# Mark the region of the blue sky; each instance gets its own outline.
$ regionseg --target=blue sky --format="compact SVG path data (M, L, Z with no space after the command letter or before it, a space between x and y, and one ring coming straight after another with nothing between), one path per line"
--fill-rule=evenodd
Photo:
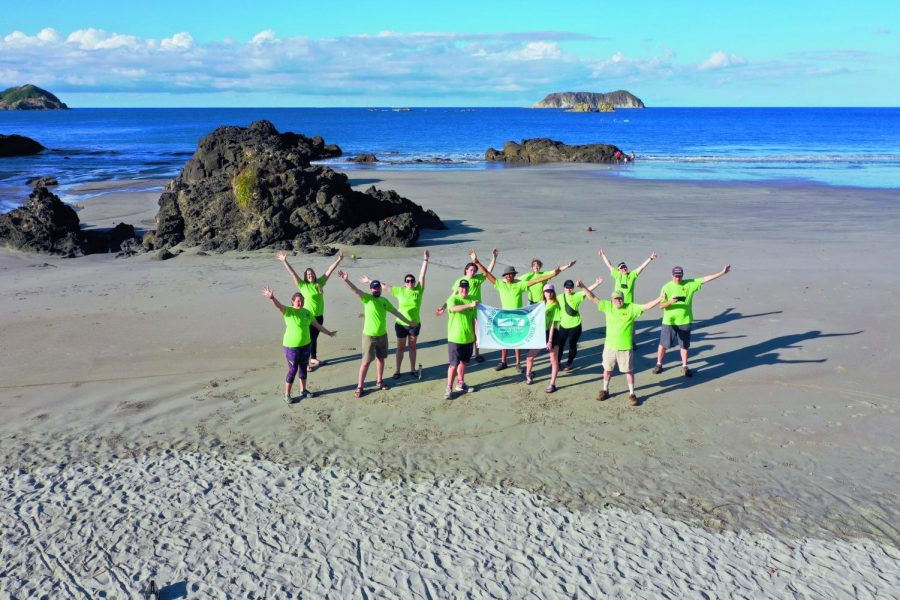
M602 2L460 1L440 3L395 1L353 2L165 0L127 3L98 0L23 2L0 0L0 88L31 82L53 91L72 106L526 106L554 91L630 91L652 106L900 106L900 14L896 1L840 2L700 2L684 1Z

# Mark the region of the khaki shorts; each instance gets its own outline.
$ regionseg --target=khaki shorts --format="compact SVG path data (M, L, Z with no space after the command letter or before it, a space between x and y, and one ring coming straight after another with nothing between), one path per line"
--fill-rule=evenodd
M374 336L362 335L362 359L366 362L371 362L376 359L385 359L388 354L388 336L385 334L381 336Z
M620 373L630 373L633 369L633 350L615 350L605 345L602 356L602 365L604 370L611 373L615 368L618 363Z

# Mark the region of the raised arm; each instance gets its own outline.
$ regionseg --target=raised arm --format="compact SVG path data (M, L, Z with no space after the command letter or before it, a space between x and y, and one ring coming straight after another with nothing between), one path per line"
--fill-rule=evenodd
M360 282L367 285L373 281L368 275L364 275L359 278ZM382 288L389 292L391 291L392 286L385 282L381 282Z
M430 252L426 249L423 253L423 260L422 265L420 269L419 279L419 283L424 290L426 273L430 256Z
M643 270L654 260L658 258L658 254L654 251L635 271L636 275L640 275Z
M540 277L527 281L526 284L527 287L531 287L533 285L547 281L557 276L558 274L574 265L576 261L574 260L569 263L565 265L559 265L552 271Z
M302 280L301 279L296 272L288 262L287 259L287 254L284 252L280 252L275 255L279 261L281 261L292 277L296 286L300 284Z
M348 274L343 271L338 271L338 277L347 284L350 288L357 296L362 297L363 293L349 278Z
M332 274L344 257L343 251L339 250L337 254L337 258L326 270L324 275L326 281Z
M470 249L469 252L470 259L485 275L488 281L493 285L497 282L491 271L481 264L474 249Z
M586 297L590 300L595 304L599 304L599 299L594 295L591 288L585 286L583 281L579 279L576 282L576 286L584 290ZM602 282L602 278L598 278L598 283Z
M730 264L725 266L722 270L716 273L705 276L701 279L704 284L714 280L724 275L729 272L731 268Z
M604 281L604 279L601 275L601 277L597 277L597 278L594 283L589 286L588 285L585 289L592 292L595 289Z
M607 256L602 248L598 251L598 253L606 265L608 269L613 270L613 267Z
M496 264L497 256L498 258L499 253L497 248L493 248L491 252L492 256L492 258L488 266L488 271L492 272Z
M665 296L660 295L660 296L652 301L646 303L642 305L642 309L645 311L649 310L660 304Z
M268 286L262 287L262 294L271 301L274 306L283 314L285 311L286 307L280 303L274 295L274 292Z

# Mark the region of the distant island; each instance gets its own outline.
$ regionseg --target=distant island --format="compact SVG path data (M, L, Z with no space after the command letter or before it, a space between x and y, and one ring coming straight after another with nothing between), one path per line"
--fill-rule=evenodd
M544 99L533 105L533 108L559 108L568 109L578 112L608 112L615 108L645 108L644 103L637 97L624 89L607 93L581 92L564 92L548 94Z
M55 95L49 92L31 84L27 84L22 86L9 88L0 93L0 110L61 110L68 109L67 105L59 100Z

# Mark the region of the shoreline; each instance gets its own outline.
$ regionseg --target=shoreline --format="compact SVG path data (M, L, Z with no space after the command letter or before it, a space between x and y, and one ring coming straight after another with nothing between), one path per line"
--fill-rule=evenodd
M70 463L108 465L119 459L150 460L185 451L234 461L251 454L289 467L343 468L361 480L371 475L412 485L448 481L535 494L560 511L618 510L679 521L718 535L728 532L769 535L779 540L818 539L900 545L900 474L883 467L898 455L897 338L900 326L888 310L900 289L899 192L877 190L684 185L593 177L581 169L506 169L487 172L390 172L371 180L349 176L358 186L391 189L437 212L450 228L443 232L426 231L415 248L356 247L342 266L355 278L365 273L394 283L404 272L418 270L423 246L431 249L420 351L425 381L402 380L390 390L352 398L358 361L359 305L336 278L326 285L326 324L340 333L320 344L328 365L310 374L310 386L321 395L288 408L279 399L284 366L278 343L283 325L258 292L261 285L272 284L280 298L291 291L290 279L269 251L198 256L192 249L163 264L146 255L120 260L104 255L65 259L0 251L0 300L10 309L0 316L0 344L17 349L0 367L0 447L9 469L43 469ZM608 277L595 251L636 264L653 249L662 257L640 277L636 301L654 296L672 264L683 264L689 276L714 272L730 261L733 273L705 287L696 299L695 378L683 380L671 355L662 375L651 375L660 314L652 311L638 322L637 389L643 405L628 408L623 375L614 374L611 399L598 404L601 317L590 310L574 373L560 377L558 393L546 396L541 385L526 387L518 376L494 373L495 352L466 377L477 390L449 404L441 399L446 369L446 322L432 315L465 263L469 246L486 256L493 245L501 249L499 265L525 267L536 252L547 265L579 259L571 278ZM114 193L84 203L94 227L122 211ZM155 198L142 192L130 197L132 214L155 214ZM291 263L323 270L331 259L296 254ZM537 383L544 384L549 370L545 355L536 364ZM386 379L393 373L393 352L387 360ZM43 367L53 350L53 369Z

